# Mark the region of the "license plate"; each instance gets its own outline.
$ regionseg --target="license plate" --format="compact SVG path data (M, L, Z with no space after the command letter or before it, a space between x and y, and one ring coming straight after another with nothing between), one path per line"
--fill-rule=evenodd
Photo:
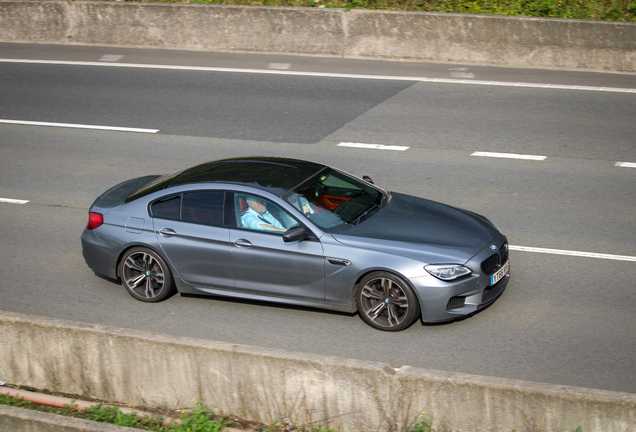
M502 279L508 272L510 268L510 261L508 260L496 273L491 276L490 286L494 285Z

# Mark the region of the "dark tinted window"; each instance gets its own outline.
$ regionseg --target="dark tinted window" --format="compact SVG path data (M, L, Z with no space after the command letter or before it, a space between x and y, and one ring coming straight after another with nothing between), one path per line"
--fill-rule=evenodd
M201 191L187 193L183 195L183 202L181 220L187 222L192 222L213 225L223 225L223 214L225 193L222 191Z
M155 202L151 206L151 210L152 216L156 218L169 219L173 219L178 220L180 216L180 210L181 196L177 195L166 198L160 200Z
M127 195L133 191L143 186L147 185L159 176L146 176L130 180L116 186L106 192L95 201L95 205L102 208L110 208L119 205L124 202Z
M155 177L154 179L146 183L126 197L124 201L126 203L137 199L163 189L167 187L169 184L178 174L159 176L149 176L149 178Z

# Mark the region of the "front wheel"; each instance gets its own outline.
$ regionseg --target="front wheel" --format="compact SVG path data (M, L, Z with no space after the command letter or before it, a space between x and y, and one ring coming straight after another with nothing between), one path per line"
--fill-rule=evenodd
M128 292L136 299L145 302L158 302L163 300L174 292L174 285L170 269L162 258L154 252L148 249L140 247L136 247L127 251L122 258L120 265L120 274L122 283Z
M416 296L406 282L398 276L385 272L376 272L365 276L360 283L361 287L356 296L357 307L361 318L369 325L377 329L385 331L400 331L410 326L420 316L420 307Z

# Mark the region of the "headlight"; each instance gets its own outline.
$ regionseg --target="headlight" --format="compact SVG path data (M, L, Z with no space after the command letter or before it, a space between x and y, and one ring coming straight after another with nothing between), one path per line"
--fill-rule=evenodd
M424 267L426 271L435 277L442 280L447 281L453 280L471 273L470 269L462 265L452 264L447 264L443 265L428 265Z

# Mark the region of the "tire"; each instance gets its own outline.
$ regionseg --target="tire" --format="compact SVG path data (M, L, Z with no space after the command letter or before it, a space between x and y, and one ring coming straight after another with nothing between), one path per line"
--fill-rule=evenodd
M120 263L120 275L123 285L132 297L140 301L147 302L160 302L175 292L174 284L171 272L165 261L156 253L146 248L140 247L135 247L128 250L123 256Z
M387 272L376 272L366 275L360 282L360 288L356 296L356 303L361 318L370 326L383 331L401 331L413 324L420 317L420 306L417 298L411 288L402 278Z

